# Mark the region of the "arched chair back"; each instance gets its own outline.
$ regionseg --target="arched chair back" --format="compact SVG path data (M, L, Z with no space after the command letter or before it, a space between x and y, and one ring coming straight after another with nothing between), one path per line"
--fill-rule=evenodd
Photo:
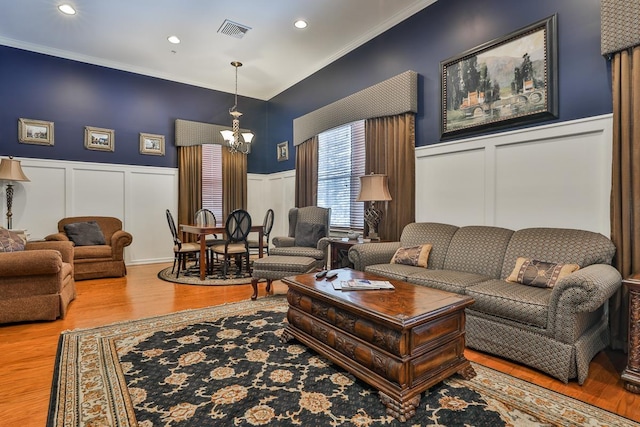
M175 270L177 265L177 270L176 277L179 277L180 270L181 268L186 269L186 261L189 254L195 255L199 253L199 245L194 243L183 243L179 237L174 219L169 209L166 209L166 215L167 221L173 238L174 244L173 251L174 249L174 260L172 270L172 274Z
M216 254L224 256L223 274L223 278L227 279L227 272L231 257L236 258L236 264L239 276L241 273L241 258L244 257L246 261L246 272L249 273L250 269L250 259L249 246L247 238L251 230L251 217L247 211L239 209L231 212L227 218L225 225L225 234L226 240L224 244L216 245L211 248Z
M217 224L216 217L211 210L203 208L198 210L195 214L195 218L194 218L196 226L210 226L215 227Z

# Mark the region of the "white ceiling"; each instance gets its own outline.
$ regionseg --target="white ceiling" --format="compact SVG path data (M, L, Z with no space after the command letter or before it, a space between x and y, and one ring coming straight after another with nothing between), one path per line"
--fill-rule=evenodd
M238 94L267 100L432 3L437 0L97 0L0 0L0 44L222 91L233 93L235 89L235 70L229 63L238 60L245 65L238 70ZM217 32L225 18L251 28L241 39ZM72 4L78 12L75 16L62 15L57 9L57 5L64 2ZM305 19L310 24L303 31L292 26L296 19ZM183 41L177 45L170 44L166 38L175 34Z

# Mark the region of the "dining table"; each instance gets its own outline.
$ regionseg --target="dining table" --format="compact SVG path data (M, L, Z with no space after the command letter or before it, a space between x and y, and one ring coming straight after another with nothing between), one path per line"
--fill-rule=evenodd
M208 266L206 264L207 260L206 253L206 241L205 236L211 234L219 234L223 235L226 231L224 226L205 226L185 224L180 224L180 229L183 234L183 241L186 241L185 234L197 234L200 245L200 261L199 265L200 269L200 280L205 280ZM264 244L263 246L264 229L263 225L253 225L250 230L252 232L258 232L259 236L258 240L259 244L258 253L259 258L263 257Z

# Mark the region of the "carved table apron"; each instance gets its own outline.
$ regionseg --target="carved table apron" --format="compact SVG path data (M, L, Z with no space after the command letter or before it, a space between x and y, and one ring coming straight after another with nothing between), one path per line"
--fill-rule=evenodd
M384 281L388 279L349 269L340 269L338 277L332 280L316 279L314 274L291 276L282 280L289 286L287 297L289 305L287 317L288 323L283 336L285 341L295 338L378 390L382 402L388 414L404 422L414 415L423 391L457 372L467 379L474 378L475 372L464 356L465 342L465 308L474 301L469 297L389 279L395 290L366 290L348 291L334 290L331 282L360 278Z

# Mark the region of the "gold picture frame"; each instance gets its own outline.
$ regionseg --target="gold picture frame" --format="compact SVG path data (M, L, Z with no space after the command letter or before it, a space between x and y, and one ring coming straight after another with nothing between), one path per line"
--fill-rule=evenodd
M288 141L285 141L278 144L277 145L277 161L284 161L288 160L289 156L288 143Z
M18 136L19 142L29 144L52 146L54 145L54 122L22 118L18 118Z
M114 142L115 144L115 130L109 129L86 126L85 129L84 145L86 149L102 151L108 151L112 152L115 151Z
M165 156L165 136L161 135L145 133L140 133L139 142L139 149L141 154L152 155Z

